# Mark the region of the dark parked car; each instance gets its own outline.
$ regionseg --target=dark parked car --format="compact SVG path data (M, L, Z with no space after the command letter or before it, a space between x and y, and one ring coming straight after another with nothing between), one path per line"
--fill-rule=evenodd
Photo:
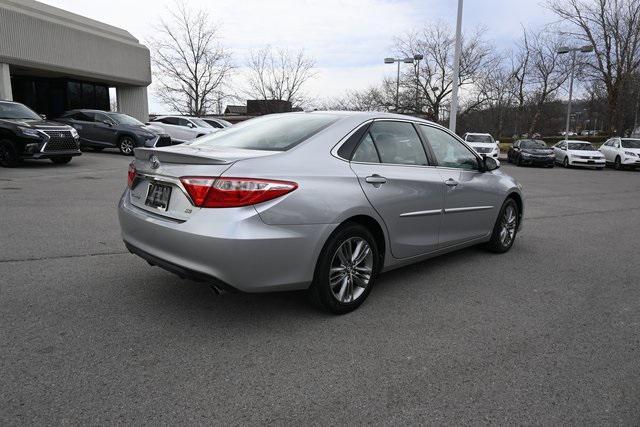
M159 128L147 125L128 115L121 113L82 109L69 111L63 114L58 120L71 126L76 129L80 136L80 143L82 148L89 147L97 151L107 148L118 148L123 155L132 155L135 147L158 147L174 145L171 138Z
M555 159L553 149L547 146L545 142L540 140L526 139L521 140L517 140L508 151L507 156L507 160L519 166L524 165L538 165L548 167L554 167Z
M0 101L0 165L7 167L15 166L23 159L48 159L57 164L66 164L75 156L80 156L78 133L72 128L64 124L46 120L45 116L40 116L25 105L16 102Z
M201 119L204 121L212 127L219 129L223 129L232 126L232 123L229 122L223 119L218 118L214 118L206 117Z

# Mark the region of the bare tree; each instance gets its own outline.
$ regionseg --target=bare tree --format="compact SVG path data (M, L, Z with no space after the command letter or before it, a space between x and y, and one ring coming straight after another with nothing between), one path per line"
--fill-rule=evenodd
M185 3L179 0L167 11L168 15L167 19L162 19L158 28L158 35L151 40L152 59L157 87L155 93L159 99L173 110L183 114L201 116L217 108L217 102L224 90L226 81L232 69L230 52L219 42L217 26L211 22L208 12L203 9L189 9Z
M547 7L559 17L570 24L572 34L580 40L594 46L595 57L587 66L601 81L607 89L608 117L608 125L610 131L617 129L622 132L622 121L619 112L619 101L625 82L632 74L640 69L640 0L547 0Z
M411 70L403 74L401 85L404 91L412 94L402 106L405 111L416 111L415 93L417 85L419 105L423 105L430 109L434 117L438 117L441 106L451 94L453 82L453 50L455 42L455 36L451 28L441 22L426 26L422 31L410 33L404 36L397 38L395 42L396 48L403 56L411 57L418 52L424 55L424 60L420 62L420 70L416 66ZM472 34L463 36L461 59L459 71L459 86L464 86L473 83L481 72L487 69L494 58L490 55L491 49L482 36L483 28L477 28Z
M267 100L281 100L291 102L293 106L299 106L305 101L306 97L304 90L306 83L315 76L314 68L316 62L311 58L307 57L302 50L295 53L284 49L276 49L269 46L261 49L251 51L248 62L249 75L247 80L248 86L247 95L256 99Z
M534 133L540 119L544 104L551 100L556 93L567 80L570 72L569 56L563 56L558 53L559 47L565 44L565 40L555 32L546 27L537 32L530 32L527 36L527 30L523 29L523 34L521 48L528 52L519 55L528 58L526 68L523 72L524 84L528 89L531 104L533 109L529 126L529 134Z

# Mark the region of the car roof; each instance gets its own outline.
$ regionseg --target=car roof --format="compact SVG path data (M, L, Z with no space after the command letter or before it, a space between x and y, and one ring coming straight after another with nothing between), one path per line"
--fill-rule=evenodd
M476 135L487 136L491 136L491 134L487 133L482 133L470 132L465 133L468 135Z

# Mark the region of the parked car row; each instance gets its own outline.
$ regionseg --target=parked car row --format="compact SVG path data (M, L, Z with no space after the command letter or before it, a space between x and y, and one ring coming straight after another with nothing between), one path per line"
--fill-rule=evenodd
M640 168L640 138L623 138L615 137L608 140L597 150L590 142L575 140L563 140L550 147L542 140L527 139L515 141L507 154L507 161L519 166L528 165L534 165L552 167L557 163L565 167L577 166L603 169L606 165L610 165L619 170L626 167Z
M68 163L73 157L81 155L81 150L88 149L100 151L106 148L117 148L123 155L133 155L134 149L139 147L154 148L170 146L186 142L218 131L232 125L228 121L216 118L204 118L173 116L161 116L145 124L134 118L122 113L89 109L78 109L67 111L54 121L48 120L21 103L9 101L0 101L0 166L11 167L26 159L48 159L58 164Z

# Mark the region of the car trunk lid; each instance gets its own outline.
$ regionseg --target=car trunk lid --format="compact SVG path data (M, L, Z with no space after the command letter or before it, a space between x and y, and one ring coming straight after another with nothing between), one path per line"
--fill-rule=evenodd
M130 195L130 200L133 205L150 213L175 220L186 221L195 213L201 209L195 206L180 179L182 177L219 177L235 162L245 159L273 155L280 152L229 148L220 148L189 144L156 149L152 148L135 148L135 159L133 163L136 170L136 178L131 188Z

